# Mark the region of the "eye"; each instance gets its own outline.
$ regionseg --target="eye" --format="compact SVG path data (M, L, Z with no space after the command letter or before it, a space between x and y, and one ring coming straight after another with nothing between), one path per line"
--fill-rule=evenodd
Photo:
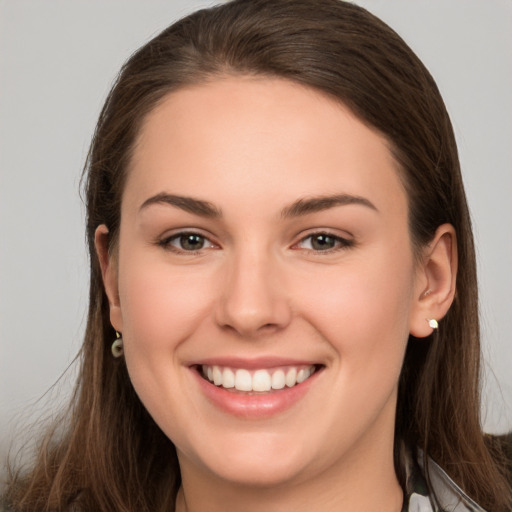
M317 252L324 252L351 247L354 242L332 234L321 232L323 233L314 233L302 239L297 245L298 248L304 249Z
M168 248L176 252L196 252L204 249L216 247L210 240L201 234L190 232L183 232L174 235L163 240L158 244L164 247Z

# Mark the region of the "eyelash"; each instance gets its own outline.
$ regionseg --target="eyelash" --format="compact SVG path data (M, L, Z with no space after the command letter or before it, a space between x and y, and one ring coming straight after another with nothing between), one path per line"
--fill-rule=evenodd
M169 250L178 254L195 255L200 254L202 250L207 249L214 247L217 247L209 238L199 233L192 231L184 231L172 235L163 239L158 242L158 245L165 249ZM192 250L188 250L172 245L172 242L183 240L187 237L195 237L199 238L203 240L203 245L200 249ZM211 247L205 247L203 246L209 243Z
M307 252L321 255L325 255L334 253L339 251L348 249L354 246L355 242L353 241L334 234L327 231L320 231L311 233L304 237L296 244L294 244L294 247L298 246L308 240L311 240L315 238L319 239L320 237L324 237L330 239L335 243L335 247L325 249L317 250L313 248L304 248Z
M300 246L310 239L309 247L302 247L303 250L316 255L326 255L334 253L354 247L356 241L347 239L326 231L316 231L305 236L292 246L292 250L301 250ZM183 231L158 241L158 245L163 248L178 254L189 255L199 255L204 249L218 248L218 246L207 237L199 233L192 231ZM195 237L203 240L203 245L200 249L188 250L181 247L177 247L171 243L176 241L183 242L186 237ZM336 246L324 249L313 249L312 242L316 236L317 240L323 237L332 241ZM204 246L209 244L209 247Z

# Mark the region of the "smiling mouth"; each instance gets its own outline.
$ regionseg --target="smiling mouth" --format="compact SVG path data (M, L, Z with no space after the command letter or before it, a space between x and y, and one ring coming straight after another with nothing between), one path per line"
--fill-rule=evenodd
M268 369L260 369L250 370L242 368L238 368L225 367L214 365L202 365L198 367L198 371L203 378L214 385L234 392L257 393L266 393L294 387L300 384L308 379L321 368L321 365L305 365L291 366Z

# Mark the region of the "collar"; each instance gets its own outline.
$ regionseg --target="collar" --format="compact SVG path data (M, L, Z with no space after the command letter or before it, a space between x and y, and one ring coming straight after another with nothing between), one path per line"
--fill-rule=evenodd
M408 447L402 447L400 458L400 462L404 470L405 477L404 500L402 512L485 512L485 510L472 500L447 474L439 465L429 458L426 466L423 452L419 450L416 458Z

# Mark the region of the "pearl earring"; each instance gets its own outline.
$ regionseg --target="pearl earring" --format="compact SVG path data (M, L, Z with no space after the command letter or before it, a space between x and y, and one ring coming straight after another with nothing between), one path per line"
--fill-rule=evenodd
M111 348L112 354L115 358L120 358L123 354L123 340L119 332L116 331L116 339L112 344Z
M439 325L438 326L438 321L435 319L427 319L429 326L433 329L438 329Z

